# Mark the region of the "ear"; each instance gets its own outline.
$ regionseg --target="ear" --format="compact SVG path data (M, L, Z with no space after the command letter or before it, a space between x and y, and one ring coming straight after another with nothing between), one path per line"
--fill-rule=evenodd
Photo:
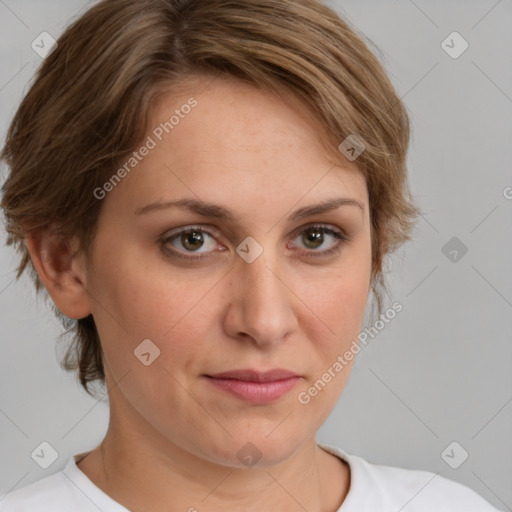
M34 266L41 280L56 306L63 314L71 318L80 319L88 316L91 312L89 296L86 289L85 261L79 249L78 239L65 239L54 225L26 232L25 244L30 254Z

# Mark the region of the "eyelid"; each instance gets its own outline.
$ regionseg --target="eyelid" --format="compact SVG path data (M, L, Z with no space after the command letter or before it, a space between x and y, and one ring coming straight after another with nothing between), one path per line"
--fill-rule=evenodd
M191 224L170 230L164 233L162 237L163 241L168 239L173 238L185 232L200 231L205 232L211 236L218 236L218 231L214 229L207 225L202 224L198 225Z
M304 231L310 230L313 228L317 228L336 233L345 238L350 239L346 232L342 229L332 224L327 223L315 222L311 222L311 223L300 226L297 230L292 233L294 237L303 232Z

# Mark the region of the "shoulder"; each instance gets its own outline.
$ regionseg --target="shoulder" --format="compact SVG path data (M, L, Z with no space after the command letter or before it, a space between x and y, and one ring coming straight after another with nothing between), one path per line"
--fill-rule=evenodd
M57 512L75 509L75 502L73 493L69 482L62 471L53 474L19 489L14 490L0 497L0 512L28 512L33 511L44 512L48 511Z
M62 470L23 487L7 493L0 497L0 512L96 512L100 510L104 512L128 512L126 508L117 503L97 487L93 483L78 467L76 462L89 452L84 452L70 457Z
M413 470L371 463L358 456L348 454L339 448L321 443L317 443L323 448L350 464L351 480L349 492L342 506L338 512L349 512L353 510L363 511L378 510L383 511L400 510L404 512L457 512L461 510L470 510L474 512L499 512L495 508L469 487L428 471Z

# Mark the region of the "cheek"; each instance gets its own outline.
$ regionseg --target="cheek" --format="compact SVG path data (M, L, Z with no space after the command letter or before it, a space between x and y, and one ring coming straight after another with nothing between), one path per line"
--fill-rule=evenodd
M215 284L213 277L198 279L183 271L179 272L164 264L148 265L145 259L126 248L115 252L104 251L97 259L102 264L97 266L91 283L93 302L93 314L108 365L119 376L129 370L133 371L142 378L148 379L147 386L156 372L146 372L143 377L144 367L136 357L138 347L147 346L150 353L158 354L155 363L170 372L180 375L186 374L197 360L200 341L207 338L212 319L219 314L211 300L209 292ZM169 378L160 373L156 380ZM140 344L149 339L152 343Z
M312 313L310 324L311 329L316 329L317 334L316 338L338 348L351 341L359 332L361 328L367 303L370 274L370 260L363 251L360 258L352 257L342 264L339 269L305 280L300 295Z
M105 252L97 257L98 265L94 277L94 295L98 297L96 308L98 314L103 318L107 312L106 322L117 322L118 327L126 327L135 338L145 337L161 339L176 326L186 319L212 286L211 279L199 279L186 271L178 271L158 256L149 265L147 254L130 248L127 243L127 247L120 248L115 252Z
M332 275L319 286L320 281L316 282L315 293L308 289L307 303L311 310L307 331L310 347L308 360L310 364L309 378L299 390L297 397L299 410L315 419L315 428L319 428L333 409L345 387L355 360L354 344L361 330L367 298L367 272L362 265L360 270L347 274Z
M361 331L366 302L366 295L362 293L360 285L350 280L333 280L322 296L314 297L310 296L311 304L310 308L315 314L309 317L310 323L307 335L313 352L309 359L313 364L312 371L314 379L318 379L336 363L338 356L342 356L351 347ZM326 401L331 402L335 400L344 386L354 360L344 366L346 366L342 372L338 372L333 384L329 384L329 391L323 394L325 400L329 394L333 398Z

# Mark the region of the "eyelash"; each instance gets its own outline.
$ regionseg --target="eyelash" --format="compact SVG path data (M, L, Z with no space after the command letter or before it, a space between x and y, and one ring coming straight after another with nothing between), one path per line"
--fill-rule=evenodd
M306 232L313 231L318 231L322 233L331 235L339 241L334 247L323 251L309 250L305 250L311 254L307 257L327 257L340 251L343 245L351 240L344 232L332 228L322 224L314 224L306 226L294 237L296 238ZM168 255L190 261L194 261L201 260L210 256L210 252L200 253L202 256L183 256L184 252L168 248L168 244L185 233L198 232L205 233L213 239L215 239L215 234L209 230L199 226L188 226L171 235L167 236L161 240L162 246L162 250ZM195 254L189 251L184 254Z

